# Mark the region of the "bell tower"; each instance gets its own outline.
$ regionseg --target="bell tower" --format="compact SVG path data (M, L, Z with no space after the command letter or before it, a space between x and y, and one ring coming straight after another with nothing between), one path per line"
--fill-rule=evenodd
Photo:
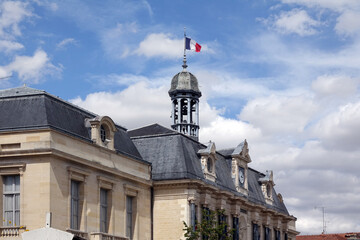
M168 92L172 102L172 112L171 116L172 120L172 129L189 136L195 138L193 139L198 140L199 132L199 98L201 97L201 93L198 86L198 81L196 77L191 73L187 71L186 56L184 53L183 70L175 75L172 80L170 89Z

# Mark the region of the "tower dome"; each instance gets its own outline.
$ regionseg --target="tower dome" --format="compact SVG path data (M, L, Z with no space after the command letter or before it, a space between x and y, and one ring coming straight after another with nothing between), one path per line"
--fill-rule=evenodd
M178 93L191 93L198 96L198 97L202 96L198 86L198 81L196 77L191 73L183 69L184 70L176 74L173 78L171 82L171 87L169 91L170 98L172 95L176 95Z
M172 102L172 123L171 127L175 130L191 137L198 140L199 128L199 98L201 97L201 93L199 89L198 82L197 78L191 73L186 70L187 65L184 59L183 70L175 75L172 79L171 84L170 90L168 92Z

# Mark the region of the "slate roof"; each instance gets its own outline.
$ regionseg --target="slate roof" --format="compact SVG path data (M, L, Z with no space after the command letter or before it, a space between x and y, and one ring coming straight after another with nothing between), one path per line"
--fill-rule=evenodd
M18 88L0 90L0 109L1 113L0 122L0 132L11 131L39 129L53 129L73 136L86 141L91 142L90 129L85 126L85 118L93 118L97 115L72 104L50 94L44 91L23 86ZM120 153L142 160L142 158L137 149L129 137L126 129L116 124L117 130L114 137L115 149Z
M280 201L274 189L273 192L273 205L266 204L265 199L261 190L261 186L258 180L266 175L250 168L248 170L248 177L249 193L247 197L236 190L235 185L231 176L231 155L235 148L217 151L216 156L217 160L215 165L217 178L215 183L206 179L205 178L201 167L200 156L197 154L200 149L206 149L207 146L198 142L191 138L176 131L175 131L156 124L130 131L129 134L144 159L152 163L152 178L154 181L188 179L197 179L217 187L223 190L229 191L239 196L246 198L251 202L262 205L282 213L289 215L284 203Z

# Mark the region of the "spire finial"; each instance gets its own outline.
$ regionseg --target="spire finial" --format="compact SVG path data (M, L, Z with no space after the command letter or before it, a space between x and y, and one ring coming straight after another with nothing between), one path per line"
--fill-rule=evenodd
M184 51L183 66L182 64L183 70L186 70L187 66L186 53L186 27L184 27Z

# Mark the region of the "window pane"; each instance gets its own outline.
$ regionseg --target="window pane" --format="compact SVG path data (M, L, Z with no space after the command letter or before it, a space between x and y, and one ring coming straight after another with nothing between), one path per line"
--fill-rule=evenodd
M10 211L5 211L4 215L5 221L5 226L13 226L13 213L12 211L8 212Z
M21 195L17 194L15 196L15 210L19 210L20 208L20 196Z
M71 184L71 211L70 228L78 230L79 228L79 188L80 182L74 181L72 179Z
M127 196L126 201L126 208L127 212L126 219L126 236L131 239L132 239L132 233L133 227L132 223L133 205L133 197Z
M20 177L21 176L18 175L14 176L15 187L15 191L18 192L20 191Z
M103 232L107 232L107 225L108 227L107 218L107 214L108 208L107 209L108 202L107 204L108 194L108 190L100 188L100 231Z
M19 226L20 224L20 211L15 211L15 220L14 224L15 226Z
M4 179L5 188L5 192L13 192L13 186L14 180L14 176L5 176Z
M13 197L15 196L11 195L4 195L4 209L5 207L4 211L12 211L13 209Z

